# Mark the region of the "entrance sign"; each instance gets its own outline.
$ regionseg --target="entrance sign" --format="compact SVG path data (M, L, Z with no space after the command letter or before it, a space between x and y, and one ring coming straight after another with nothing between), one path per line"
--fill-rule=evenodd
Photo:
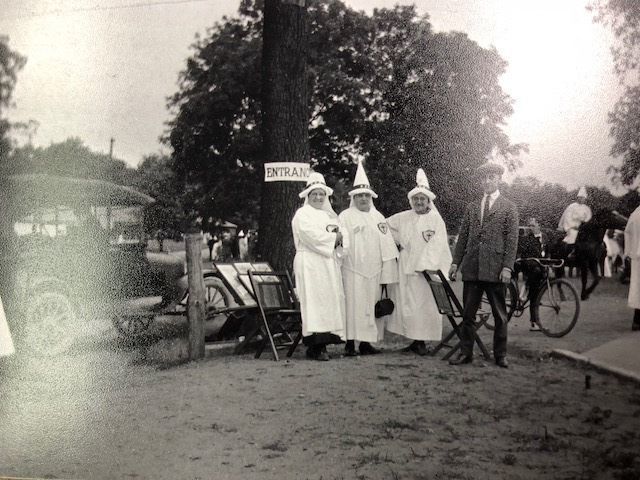
M284 181L290 181L305 182L310 174L310 165L306 163L282 162L273 162L269 163L265 163L265 182Z

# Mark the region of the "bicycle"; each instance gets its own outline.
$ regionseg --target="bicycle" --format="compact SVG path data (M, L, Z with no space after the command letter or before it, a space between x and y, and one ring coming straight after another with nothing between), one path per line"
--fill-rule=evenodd
M537 291L536 298L532 300L529 290L524 298L520 296L520 284L517 272L513 275L511 281L506 287L507 323L513 317L520 318L528 307L531 311L531 323L537 325L546 336L558 338L568 334L576 324L580 311L580 302L578 294L574 286L568 281L562 278L555 278L550 275L551 270L564 267L564 259L525 258L516 260L514 271L527 273L528 263L533 264L533 268L540 267L542 277L533 291ZM493 314L491 312L485 326L489 329L494 330ZM482 300L482 309L492 312L485 294Z

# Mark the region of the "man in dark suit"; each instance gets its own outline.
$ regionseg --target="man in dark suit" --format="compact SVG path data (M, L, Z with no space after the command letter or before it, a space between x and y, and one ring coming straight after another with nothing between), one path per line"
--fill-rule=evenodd
M460 334L462 343L460 355L449 363L455 365L471 363L473 359L474 331L473 324L484 293L487 295L495 321L493 345L495 363L502 368L508 368L507 355L507 315L505 301L505 289L511 278L518 245L518 213L515 205L499 193L498 186L505 168L497 164L488 163L478 167L478 177L482 184L484 192L482 199L470 203L464 215L449 274L450 280L455 280L459 266L464 284L463 291L463 320Z

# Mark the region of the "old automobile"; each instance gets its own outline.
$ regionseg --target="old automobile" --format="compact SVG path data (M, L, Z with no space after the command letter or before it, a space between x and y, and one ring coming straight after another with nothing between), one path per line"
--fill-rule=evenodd
M131 188L104 181L71 178L40 174L11 175L0 180L3 214L0 221L0 293L5 305L10 326L15 337L17 350L43 355L59 354L69 349L88 322L101 318L110 318L122 335L132 336L144 331L155 316L162 314L186 315L187 284L184 258L170 253L148 251L143 226L144 207L153 203L154 199ZM230 297L221 282L209 271L204 272L209 313L228 305Z

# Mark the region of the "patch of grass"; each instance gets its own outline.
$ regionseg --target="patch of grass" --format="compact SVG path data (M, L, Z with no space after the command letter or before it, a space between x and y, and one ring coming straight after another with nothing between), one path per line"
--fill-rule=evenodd
M408 423L397 420L390 419L385 421L381 426L385 429L392 429L407 430L420 431L420 425L416 422L412 423Z
M503 457L502 462L506 465L512 466L516 464L517 463L517 459L516 456L510 453L508 454L507 454Z
M640 394L633 394L629 399L629 403L633 405L640 405Z
M280 441L277 441L272 443L264 445L262 448L264 450L269 450L281 452L284 452L288 450L287 446L282 444Z
M354 466L355 469L358 469L366 465L377 465L385 463L396 463L393 459L389 457L387 453L383 455L379 452L374 453L361 455Z
M604 421L610 418L612 411L609 409L602 409L598 406L594 406L585 419L583 423L590 423L596 425L600 425L604 423Z
M622 469L627 469L632 468L637 465L640 468L640 459L639 454L628 450L624 450L620 451L616 450L610 450L605 456L604 461L605 465L613 468Z

